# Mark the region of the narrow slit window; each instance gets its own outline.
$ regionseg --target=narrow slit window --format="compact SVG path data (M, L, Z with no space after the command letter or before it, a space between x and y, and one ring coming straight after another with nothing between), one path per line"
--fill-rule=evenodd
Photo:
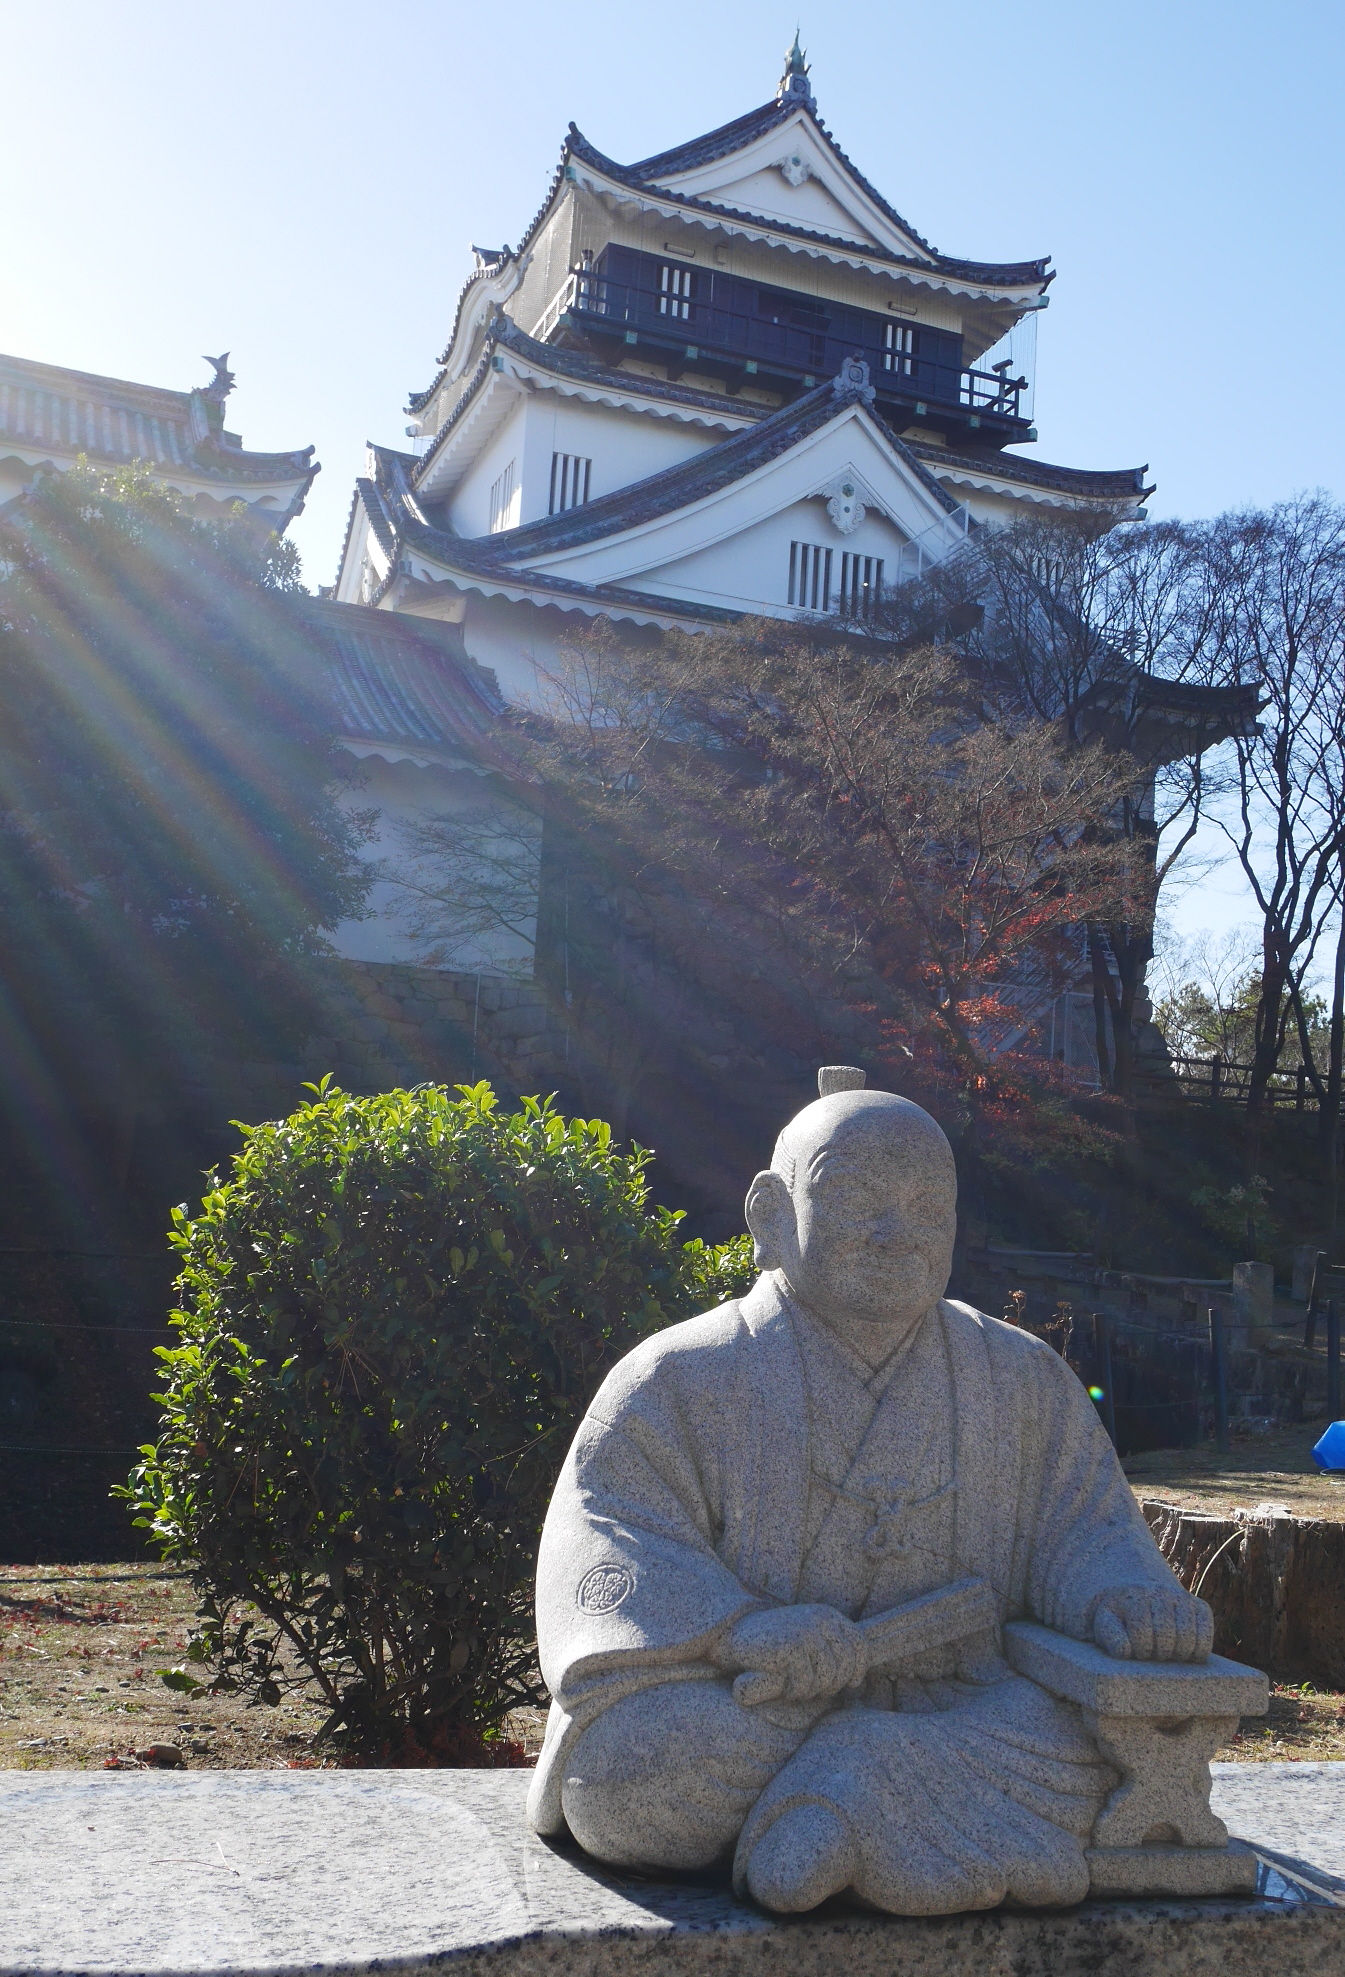
M913 375L913 364L915 333L912 327L894 322L884 324L884 346L883 361L885 370L896 375L909 376Z
M553 451L551 471L549 513L554 515L584 504L589 500L592 462L590 458Z
M664 263L660 270L659 314L682 321L690 321L695 293L695 269Z
M824 613L832 610L832 550L819 545L795 541L790 545L788 604L811 612Z
M840 584L836 609L844 616L855 619L867 619L873 616L881 601L883 578L883 559L844 551L841 558Z
M489 533L497 533L515 525L516 517L514 513L516 496L518 491L516 484L516 462L511 460L491 486L489 508Z

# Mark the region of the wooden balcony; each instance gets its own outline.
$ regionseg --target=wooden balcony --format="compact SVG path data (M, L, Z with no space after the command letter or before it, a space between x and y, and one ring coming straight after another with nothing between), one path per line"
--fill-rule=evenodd
M1020 408L1029 380L1011 376L1007 362L985 371L962 365L960 336L871 311L843 305L614 246L592 265L572 270L533 331L540 341L576 336L602 346L639 347L667 365L671 378L692 370L722 377L731 390L753 381L788 397L836 375L845 360L859 353L867 362L879 399L895 403L908 418L935 415L961 429L981 428L996 446L1027 437L1028 423Z

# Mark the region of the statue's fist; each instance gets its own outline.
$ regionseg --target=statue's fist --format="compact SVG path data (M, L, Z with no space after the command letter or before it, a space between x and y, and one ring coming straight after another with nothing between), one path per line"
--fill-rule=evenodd
M815 1604L757 1610L733 1625L715 1653L720 1666L739 1672L734 1685L735 1699L748 1706L770 1701L806 1702L835 1695L861 1681L867 1669L863 1635L856 1625L830 1606Z
M1114 1588L1102 1597L1093 1616L1093 1636L1098 1646L1114 1658L1170 1662L1204 1661L1212 1650L1213 1618L1209 1605L1175 1585L1170 1588L1143 1586Z

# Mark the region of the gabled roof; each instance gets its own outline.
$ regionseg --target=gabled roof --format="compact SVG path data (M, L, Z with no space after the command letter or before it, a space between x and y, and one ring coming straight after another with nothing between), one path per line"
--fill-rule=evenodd
M469 753L475 761L489 756L491 739L506 713L494 676L467 655L460 626L333 601L301 598L290 605L311 635L333 710L336 734L344 740L380 745L417 746Z
M774 129L785 127L800 110L809 116L820 138L845 172L898 228L935 260L938 252L896 212L854 165L816 114L815 107L807 99L780 97L709 133L628 167L631 177L645 183L655 183L731 155Z
M586 504L483 540L500 546L496 554L511 565L618 534L718 492L795 447L801 440L830 422L845 406L870 401L870 415L885 437L940 507L951 514L959 505L871 408L872 387L845 387L837 380L825 383L788 405L766 415L754 426L670 468Z
M735 620L742 612L643 590L624 581L584 582L547 565L557 556L627 535L686 511L768 467L855 408L861 408L879 445L896 455L929 514L955 516L960 506L872 409L873 391L863 375L831 381L694 457L574 510L484 537L461 538L436 525L417 497L415 457L390 449L370 447L373 475L359 484L360 501L389 564L388 574L373 599L376 603L406 571L406 551L414 552L453 580L461 578L506 595L542 594L593 608L633 608L636 613L664 619L704 618L718 622Z
M956 516L963 507L943 476L1008 490L1048 489L1068 505L1090 501L1133 507L1146 492L1143 468L1101 473L1053 466L1003 454L979 458L900 438L873 409L874 393L861 366L773 412L755 411L753 422L689 459L574 509L491 535L462 539L441 526L419 492L422 462L393 449L371 448L373 475L359 484L360 501L389 571L374 600L387 594L411 550L454 581L460 578L515 597L540 591L597 605L629 605L664 616L703 616L709 610L634 586L616 571L633 566L625 538L677 523L677 518L750 478L827 428L847 407L862 406L876 438L935 513ZM584 566L588 551L606 542L617 552L608 577L587 581L566 573L572 551ZM542 366L573 356L540 344L510 326L507 336ZM718 619L739 614L714 607L708 614Z
M898 269L907 269L985 287L1045 286L1054 278L1049 269L1049 256L1012 264L987 263L953 258L927 249L927 258L899 254L876 243L858 246L856 241L725 205L679 191L644 175L644 167L623 167L594 147L572 123L562 157L576 156L602 176L716 221L731 220L852 256L856 254ZM819 122L816 131L868 199L875 201L894 226L923 246L923 241L852 167ZM549 200L534 228L549 209Z
M471 300L506 302L521 282L534 242L552 212L576 160L612 184L682 210L703 223L790 239L852 264L857 260L901 272L988 290L1034 288L1041 294L1054 278L1048 256L1014 263L988 263L944 255L933 249L860 172L821 121L809 88L790 91L788 71L778 98L707 134L625 167L598 150L572 121L541 204L514 251L506 248L472 270L458 296L452 330L438 361L441 368L430 385L409 395L407 410L420 413L437 392L458 347ZM776 129L782 130L802 113L819 146L865 202L912 245L914 253L901 253L874 240L861 242L775 216L739 209L677 188L666 181L747 148ZM464 367L472 349L470 337L457 362Z
M85 455L94 462L124 465L138 459L169 480L218 483L221 499L261 486L291 485L290 513L297 512L318 469L312 446L289 453L246 452L237 436L223 431L222 397L205 390L179 392L62 368L11 356L0 356L0 443L8 441L15 450L61 462Z

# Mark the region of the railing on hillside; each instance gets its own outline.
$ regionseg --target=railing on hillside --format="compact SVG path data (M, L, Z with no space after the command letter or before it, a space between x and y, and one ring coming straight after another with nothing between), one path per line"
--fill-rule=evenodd
M1172 1054L1169 1059L1174 1080L1185 1096L1216 1102L1223 1101L1246 1105L1251 1085L1252 1065L1225 1060L1218 1053L1207 1058ZM1267 1104L1272 1107L1303 1112L1315 1105L1315 1096L1308 1070L1301 1064L1292 1069L1273 1073L1267 1091ZM1169 1081L1159 1073L1145 1080L1158 1090Z

